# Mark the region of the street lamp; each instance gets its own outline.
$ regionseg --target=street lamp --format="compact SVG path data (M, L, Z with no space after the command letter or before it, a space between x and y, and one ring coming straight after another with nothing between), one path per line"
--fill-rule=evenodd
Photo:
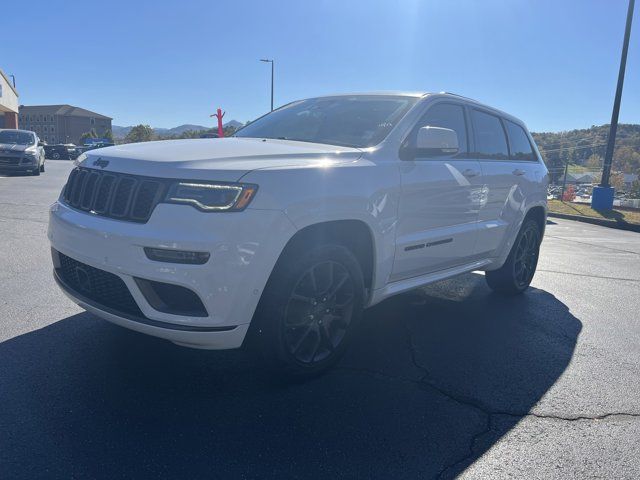
M598 210L611 210L613 206L614 190L610 185L610 176L615 144L615 139L617 130L619 113L624 80L628 48L635 0L629 0L624 38L617 85L608 138L607 145L603 167L602 177L600 185L594 188L592 195L592 208Z
M272 59L260 59L261 62L270 63L271 63L271 111L273 111L274 99L274 60Z

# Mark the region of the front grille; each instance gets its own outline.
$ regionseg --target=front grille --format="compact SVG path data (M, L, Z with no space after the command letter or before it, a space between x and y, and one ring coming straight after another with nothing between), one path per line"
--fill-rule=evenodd
M20 163L21 157L17 156L11 157L4 156L6 157L0 157L0 166L16 166Z
M126 285L122 279L116 275L85 264L69 257L59 252L54 251L53 256L57 255L59 261L57 271L63 281L79 293L99 304L116 311L142 317L142 313Z
M157 204L159 203L166 191L166 180L151 177L147 177L101 171L82 167L77 167L71 171L63 193L63 198L66 203L74 208L102 216L128 221L143 223L147 222Z

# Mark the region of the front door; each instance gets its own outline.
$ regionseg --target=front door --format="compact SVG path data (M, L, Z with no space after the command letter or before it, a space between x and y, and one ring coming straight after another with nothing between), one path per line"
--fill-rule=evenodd
M391 281L413 277L467 263L473 259L478 232L477 227L478 212L482 201L482 178L480 165L477 160L468 158L468 140L466 114L463 105L447 101L433 104L416 125L404 144L410 146L415 144L418 129L424 126L442 127L454 130L458 135L459 152L453 155L422 157L401 161L400 166L402 187L396 235L395 258Z

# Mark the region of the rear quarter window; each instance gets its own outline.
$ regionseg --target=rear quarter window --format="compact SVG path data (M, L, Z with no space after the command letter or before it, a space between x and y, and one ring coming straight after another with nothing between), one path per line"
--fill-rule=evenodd
M504 129L501 122L500 118L494 115L473 109L471 114L474 133L475 145L475 156L482 159L505 160L509 160L509 151Z
M508 120L505 120L505 124L509 138L510 149L511 155L511 159L517 160L536 161L537 159L534 153L532 146L526 133L522 127Z

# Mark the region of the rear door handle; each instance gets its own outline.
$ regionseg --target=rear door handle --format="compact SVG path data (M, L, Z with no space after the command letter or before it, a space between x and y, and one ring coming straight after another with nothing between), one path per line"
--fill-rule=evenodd
M474 177L479 175L481 173L477 171L472 169L467 169L462 172L465 177Z
M513 170L512 174L517 176L521 176L525 174L525 171L524 171L520 169L516 169L514 170Z

